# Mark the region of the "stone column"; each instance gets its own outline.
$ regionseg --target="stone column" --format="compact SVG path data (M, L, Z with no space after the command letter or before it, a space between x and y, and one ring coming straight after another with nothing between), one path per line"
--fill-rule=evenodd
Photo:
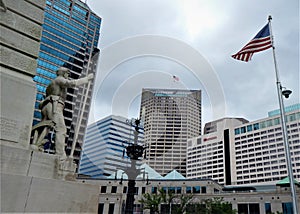
M32 124L36 91L36 87L33 78L36 73L37 62L40 46L40 41L42 33L42 25L44 17L45 0L1 0L0 13L1 30L0 38L1 42L0 53L0 66L1 88L0 141L2 145L7 145L27 149L29 146L30 133Z

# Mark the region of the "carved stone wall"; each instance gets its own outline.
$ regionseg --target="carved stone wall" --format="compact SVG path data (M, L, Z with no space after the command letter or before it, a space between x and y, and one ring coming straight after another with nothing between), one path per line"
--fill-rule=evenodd
M42 32L42 24L44 20L44 16L45 0L2 0L0 8L0 39L1 43L0 50L1 103L0 126L0 140L1 144L24 148L28 148L29 144L30 132L32 124L36 91L36 86L32 79L36 72L37 62Z

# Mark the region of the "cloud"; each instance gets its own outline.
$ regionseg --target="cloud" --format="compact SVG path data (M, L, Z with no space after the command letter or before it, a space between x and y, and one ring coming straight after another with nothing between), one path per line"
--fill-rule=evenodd
M229 56L237 51L251 39L267 22L268 14L273 16L272 26L275 42L280 77L283 85L294 90L290 100L285 100L286 105L299 103L299 1L295 0L287 1L248 1L228 0L225 5L223 1L198 1L187 6L186 1L176 0L153 1L139 0L128 1L116 0L103 0L101 1L88 1L90 8L103 18L99 45L102 51L123 40L147 35L167 37L178 40L195 49L211 67L220 83L225 97L226 112L227 116L242 116L250 120L255 120L266 116L268 111L278 108L278 103L273 58L271 49L255 54L251 62L245 63L234 60ZM163 76L168 73L178 75L184 82L184 87L189 88L198 87L204 90L203 108L216 108L221 109L220 105L212 106L210 101L212 92L206 91L209 83L202 79L197 83L189 68L181 67L173 61L167 63L166 60L150 59L146 57L132 59L125 63L123 62L113 69L114 75L103 77L101 71L98 75L107 80L101 89L101 96L94 102L103 108L97 117L101 118L101 112L110 112L103 109L111 108L111 98L117 90L128 91L128 98L131 103L126 109L133 114L133 103L138 104L138 96L136 91L130 93L134 84L130 81L135 81L147 84L137 78L152 72L160 72ZM132 52L142 48L146 50L150 47L129 46L114 51L111 56L120 56L125 53ZM207 111L208 117L203 120L203 124L214 118L211 111ZM180 45L167 50L171 52L181 52ZM155 86L157 80L149 78L149 84ZM100 67L107 62L100 61ZM141 71L145 74L137 75ZM183 71L188 75L181 75ZM106 58L105 61L112 60Z

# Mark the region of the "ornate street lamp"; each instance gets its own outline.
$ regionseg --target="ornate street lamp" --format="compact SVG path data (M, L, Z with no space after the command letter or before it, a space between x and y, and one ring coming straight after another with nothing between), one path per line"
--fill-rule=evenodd
M140 169L136 169L136 163L137 161L142 159L144 152L145 147L144 146L138 145L138 137L140 126L140 119L135 119L134 124L131 120L129 124L134 127L134 143L127 146L126 149L126 153L129 158L130 158L131 162L131 166L125 170L126 175L127 173L128 179L128 186L127 197L125 207L125 214L132 214L134 209L134 204L135 186L135 182L136 178L140 173Z

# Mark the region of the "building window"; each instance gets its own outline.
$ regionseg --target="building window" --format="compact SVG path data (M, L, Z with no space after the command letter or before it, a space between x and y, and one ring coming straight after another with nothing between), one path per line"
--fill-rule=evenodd
M139 189L139 187L135 187L135 195L138 195Z
M186 187L186 193L192 193L192 187Z
M282 203L282 209L284 214L293 214L292 202L287 202L289 203Z
M117 193L117 186L112 186L111 191L111 193Z
M108 214L114 214L114 204L109 204L109 207Z
M101 186L101 193L106 193L106 191L107 187L105 186Z
M265 210L266 214L272 214L271 207L271 203L265 203Z
M103 214L104 207L104 203L99 203L98 206L98 214Z
M194 186L193 189L193 193L200 193L200 186Z
M156 194L157 192L157 187L152 187L152 194Z
M248 125L247 128L247 132L249 132L253 130L252 125Z
M241 127L241 133L246 133L246 127Z
M168 189L168 193L175 193L175 187L169 187Z
M238 204L238 214L260 214L259 204L254 203L252 204Z
M127 193L127 186L124 186L123 191L123 193Z

